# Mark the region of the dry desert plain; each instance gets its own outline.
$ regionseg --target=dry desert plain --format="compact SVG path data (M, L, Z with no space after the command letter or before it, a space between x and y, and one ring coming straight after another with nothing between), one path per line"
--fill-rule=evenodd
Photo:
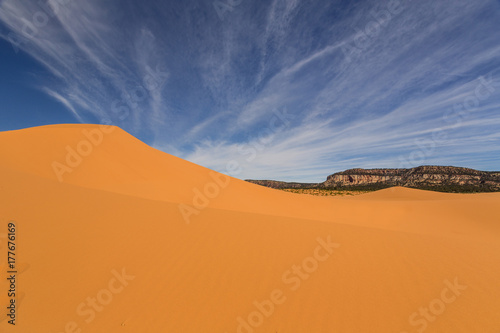
M93 125L54 125L0 133L0 315L0 332L43 333L136 333L149 332L258 333L414 333L500 333L500 193L476 194L448 194L401 188L393 188L351 197L320 197L290 193L266 188L223 175L152 148L117 127ZM11 266L6 262L11 245L14 261ZM13 233L16 240L7 243Z

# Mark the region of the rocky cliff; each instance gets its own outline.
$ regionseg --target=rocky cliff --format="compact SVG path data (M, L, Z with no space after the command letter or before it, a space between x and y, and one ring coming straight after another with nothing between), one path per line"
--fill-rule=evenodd
M271 180L246 180L246 181L267 187L278 189L302 188L311 188L316 187L319 185L316 183L303 183L287 182Z
M427 189L450 192L481 192L500 191L500 172L489 172L459 167L443 166L421 166L416 168L406 169L352 169L332 174L328 176L325 182L315 184L291 183L272 181L262 181L248 180L257 184L274 188L319 188L342 189L379 189L392 186L401 186L414 188Z

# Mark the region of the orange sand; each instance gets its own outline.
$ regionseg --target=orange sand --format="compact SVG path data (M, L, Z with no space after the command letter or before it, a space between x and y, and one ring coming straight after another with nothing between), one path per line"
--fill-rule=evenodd
M223 175L151 148L118 128L92 125L54 125L0 133L0 306L0 332L45 333L112 332L295 333L401 333L405 332L500 333L500 193L467 195L438 193L401 188L393 188L352 197L319 197L295 194L266 188ZM8 324L7 312L9 283L7 279L7 225L10 220L16 223L16 326ZM66 161L68 149L83 152L86 156L70 160L72 167ZM56 173L53 167L65 164L67 172Z

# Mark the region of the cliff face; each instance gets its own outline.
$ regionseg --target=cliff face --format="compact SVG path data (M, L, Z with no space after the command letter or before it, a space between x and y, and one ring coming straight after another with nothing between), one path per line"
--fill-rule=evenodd
M388 185L394 185L415 187L421 185L475 185L488 184L492 186L499 186L500 178L500 173L495 173L485 172L464 168L451 167L429 166L422 166L417 168L407 169L353 169L338 173L328 176L326 181L322 183L324 187L361 185L384 183Z
M425 189L433 189L443 191L460 192L464 191L468 192L473 191L500 191L500 172L488 172L465 168L445 166L421 166L416 168L406 169L352 169L330 175L325 182L316 184L287 183L283 182L267 181L251 181L260 185L276 188L305 188L309 187L345 189L359 188L362 189L374 189L395 186L401 186Z

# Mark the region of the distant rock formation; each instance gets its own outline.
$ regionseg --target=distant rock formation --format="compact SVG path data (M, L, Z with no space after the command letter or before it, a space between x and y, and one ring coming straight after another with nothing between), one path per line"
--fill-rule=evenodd
M246 181L267 187L278 189L302 188L313 188L318 186L318 184L316 183L304 183L288 182L269 180L246 180Z
M467 168L447 166L421 166L409 169L351 169L333 174L328 176L326 181L321 183L291 183L269 180L247 180L247 181L268 187L280 189L287 188L317 188L340 189L380 189L393 186L400 186L449 192L483 192L500 191L500 172L492 172L480 171Z

